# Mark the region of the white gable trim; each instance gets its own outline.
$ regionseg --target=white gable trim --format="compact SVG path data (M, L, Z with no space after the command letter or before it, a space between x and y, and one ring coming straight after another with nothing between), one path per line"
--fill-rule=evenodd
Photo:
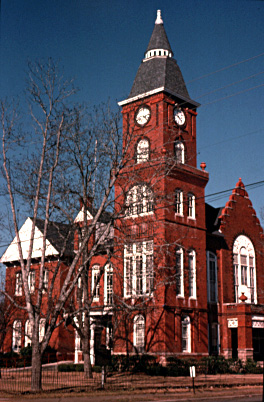
M74 221L75 223L79 222L83 222L84 220L84 207L82 207L82 208L79 212ZM92 220L93 218L93 217L89 211L87 209L87 220Z
M27 259L29 250L30 238L31 231L33 222L29 216L19 231L19 235L22 247L23 259ZM0 261L2 263L16 261L20 261L16 236L3 255ZM40 258L42 254L43 240L43 234L36 225L35 229L34 240L32 254L31 258ZM46 238L46 249L45 256L52 256L57 255L60 253L55 249L50 242Z

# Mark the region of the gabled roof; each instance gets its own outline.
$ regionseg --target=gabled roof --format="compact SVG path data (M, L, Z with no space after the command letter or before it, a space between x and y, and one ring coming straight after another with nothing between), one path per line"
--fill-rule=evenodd
M45 253L46 257L59 255L63 248L65 239L68 233L70 227L69 225L53 222L49 222L47 233L46 246L46 251ZM40 258L42 254L44 225L44 220L37 219L35 228L32 258ZM22 248L23 258L27 259L28 254L31 230L33 221L29 216L19 231L19 234ZM4 263L8 262L19 261L19 254L16 237L15 237L4 253L0 261L0 262ZM73 235L71 235L68 241L65 255L72 255L73 251Z

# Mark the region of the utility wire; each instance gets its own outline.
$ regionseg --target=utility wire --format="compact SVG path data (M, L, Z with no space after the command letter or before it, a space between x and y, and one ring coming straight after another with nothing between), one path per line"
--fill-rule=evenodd
M247 59L241 61L230 65L214 71L204 75L196 78L187 82L187 84L197 81L202 79L220 72L228 69L239 65L255 59L264 56L264 53L262 53L260 54Z

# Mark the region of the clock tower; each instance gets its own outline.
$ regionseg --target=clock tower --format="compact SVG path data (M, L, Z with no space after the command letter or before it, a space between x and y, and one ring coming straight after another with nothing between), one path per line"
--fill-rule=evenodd
M165 358L171 354L188 353L194 355L207 353L207 335L200 328L207 328L206 251L206 236L204 190L208 180L208 174L203 163L201 169L197 169L196 134L196 122L198 103L190 98L180 69L176 61L165 31L160 10L158 10L153 32L128 97L118 104L122 107L123 121L123 148L127 149L128 161L122 172L116 185L117 210L123 209L123 214L116 229L116 238L122 239L119 258L120 286L118 291L130 308L129 318L131 333L130 338L131 352L139 349L157 354ZM116 346L116 352L122 352L122 340ZM122 324L118 328L122 333ZM120 334L120 339L124 338L124 334Z

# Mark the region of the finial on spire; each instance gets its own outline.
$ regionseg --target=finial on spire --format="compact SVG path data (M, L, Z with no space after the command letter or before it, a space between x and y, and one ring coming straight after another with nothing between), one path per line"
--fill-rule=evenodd
M163 24L163 21L161 15L161 10L157 10L157 17L155 23L156 24Z

